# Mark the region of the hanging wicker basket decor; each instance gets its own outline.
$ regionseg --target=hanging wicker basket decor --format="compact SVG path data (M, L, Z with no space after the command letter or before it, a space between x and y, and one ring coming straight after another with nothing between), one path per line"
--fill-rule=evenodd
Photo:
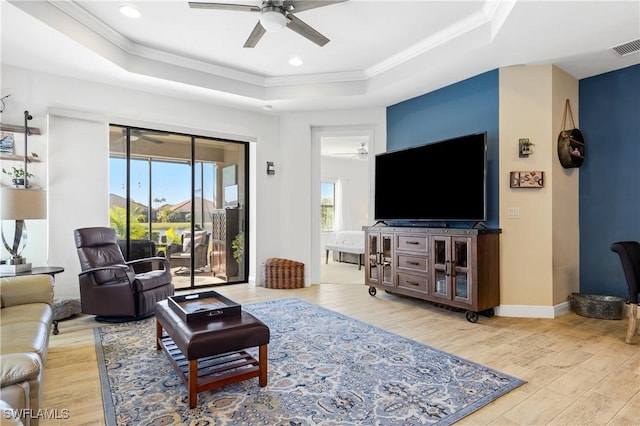
M580 130L575 127L570 105L569 99L566 100L562 125L562 129L559 134L557 147L559 160L561 164L564 168L577 168L581 166L584 160L585 154L585 143L584 138ZM570 119L572 128L567 129L567 115Z

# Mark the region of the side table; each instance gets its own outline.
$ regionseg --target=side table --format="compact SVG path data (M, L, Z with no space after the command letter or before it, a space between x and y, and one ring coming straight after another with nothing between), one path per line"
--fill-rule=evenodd
M47 266L43 267L34 267L28 271L19 272L14 274L8 273L0 273L0 278L5 277L9 277L29 275L45 274L50 275L55 279L56 274L64 272L64 268L55 266Z

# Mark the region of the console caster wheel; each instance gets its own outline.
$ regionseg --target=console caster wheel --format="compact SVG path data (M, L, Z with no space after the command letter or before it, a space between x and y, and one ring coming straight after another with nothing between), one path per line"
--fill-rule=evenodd
M371 296L375 296L377 292L376 288L371 286L370 286L368 290L368 291Z
M474 323L476 323L478 319L478 312L468 311L466 313L466 318L469 322Z
M495 312L494 308L491 308L484 311L483 314L489 318L493 318L495 316Z

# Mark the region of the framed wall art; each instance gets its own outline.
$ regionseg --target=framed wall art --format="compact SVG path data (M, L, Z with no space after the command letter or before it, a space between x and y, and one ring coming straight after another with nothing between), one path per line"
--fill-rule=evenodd
M13 154L15 145L14 138L14 134L9 132L0 132L0 153L4 153Z
M542 188L544 185L544 171L511 171L510 174L510 188Z

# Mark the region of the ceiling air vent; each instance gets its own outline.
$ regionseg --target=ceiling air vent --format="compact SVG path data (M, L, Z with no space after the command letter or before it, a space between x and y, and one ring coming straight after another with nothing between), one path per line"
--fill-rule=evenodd
M636 39L611 48L613 50L620 56L626 56L640 51L640 39Z

